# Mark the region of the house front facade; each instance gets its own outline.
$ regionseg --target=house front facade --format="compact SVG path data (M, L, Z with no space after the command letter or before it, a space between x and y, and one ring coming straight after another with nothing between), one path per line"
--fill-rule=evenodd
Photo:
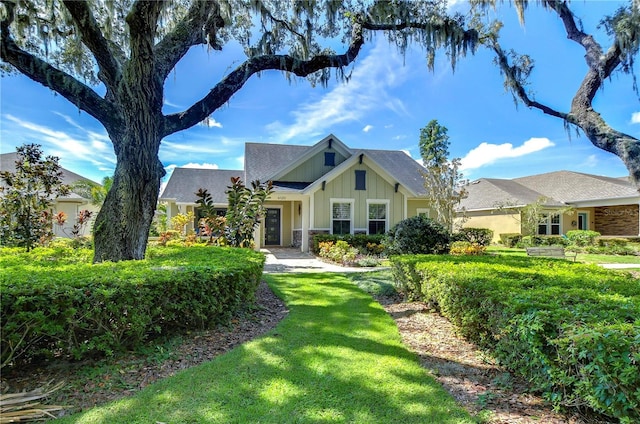
M257 180L263 182L272 181L274 190L265 204L266 214L254 237L256 247L296 247L308 252L314 234L382 234L403 219L420 214L430 215L423 180L424 168L403 151L351 149L332 134L311 146L253 143L245 144L245 170L223 170L176 168L160 198L161 202L166 202L168 219L179 213L193 212L196 217L193 228L197 227L198 215L195 192L204 187L211 193L215 204L223 214L227 204L225 191L232 177L239 177L246 183Z
M508 180L502 179L482 178L471 183L467 188L467 196L460 205L464 210L463 227L491 228L494 232L494 241L499 241L499 234L510 233L527 234L522 224L521 208L537 203L540 207L540 218L536 230L538 235L562 235L571 230L591 230L599 232L602 236L635 237L640 236L640 192L627 178L614 178L568 171L559 171Z

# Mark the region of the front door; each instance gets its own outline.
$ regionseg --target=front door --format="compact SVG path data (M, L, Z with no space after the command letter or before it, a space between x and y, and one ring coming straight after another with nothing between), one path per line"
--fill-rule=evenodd
M578 229L581 230L588 230L588 214L586 213L578 213Z
M265 246L279 246L281 243L280 237L281 229L281 210L274 208L266 208L265 227Z

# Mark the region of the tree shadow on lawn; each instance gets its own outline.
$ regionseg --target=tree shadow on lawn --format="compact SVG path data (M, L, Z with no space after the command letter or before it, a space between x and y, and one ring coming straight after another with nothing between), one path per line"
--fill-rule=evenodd
M415 355L403 346L394 322L377 303L342 276L321 274L269 276L269 284L284 297L290 310L290 315L266 336L245 344L203 365L192 368L152 385L133 397L94 409L63 422L146 423L150 422L231 423L305 423L336 422L423 423L428 422L449 423L474 422L420 366Z

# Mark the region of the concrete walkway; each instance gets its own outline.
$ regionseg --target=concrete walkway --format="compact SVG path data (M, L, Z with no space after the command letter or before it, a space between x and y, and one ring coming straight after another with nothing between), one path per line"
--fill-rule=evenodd
M294 248L266 248L260 250L266 255L266 259L264 267L264 273L268 273L323 272L334 272L338 273L375 271L386 268L378 267L345 267L322 261L317 259L311 254L302 252L298 249Z

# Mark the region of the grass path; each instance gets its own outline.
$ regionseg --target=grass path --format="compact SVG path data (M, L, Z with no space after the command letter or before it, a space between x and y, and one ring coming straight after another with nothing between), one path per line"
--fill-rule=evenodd
M267 276L267 282L288 305L290 313L275 330L263 337L245 344L206 364L183 371L177 375L154 384L132 397L66 418L63 423L400 423L471 423L475 421L420 367L416 357L403 346L395 323L374 300L343 276L336 274L289 274Z

